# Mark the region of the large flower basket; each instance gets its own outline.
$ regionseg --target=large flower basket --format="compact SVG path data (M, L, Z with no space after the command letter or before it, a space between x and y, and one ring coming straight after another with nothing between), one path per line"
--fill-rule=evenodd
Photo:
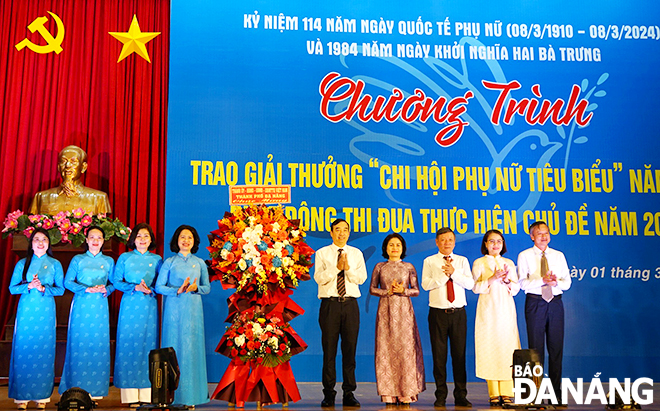
M213 394L212 398L229 402L241 407L247 402L254 401L263 405L300 400L300 396L289 362L292 356L306 349L307 345L289 324L292 319L305 312L290 297L301 281L310 280L311 257L314 251L304 241L305 234L298 222L287 218L282 207L249 206L243 208L235 207L218 222L218 228L209 235L210 242L211 266L215 273L210 279L220 281L224 289L235 288L235 292L228 300L228 316L226 321L230 323L215 351L233 359Z

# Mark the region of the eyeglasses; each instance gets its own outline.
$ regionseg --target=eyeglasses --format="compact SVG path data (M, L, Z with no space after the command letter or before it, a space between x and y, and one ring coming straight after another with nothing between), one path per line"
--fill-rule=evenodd
M499 239L498 240L490 239L492 240L487 240L487 243L492 245L499 244L503 244L503 240Z

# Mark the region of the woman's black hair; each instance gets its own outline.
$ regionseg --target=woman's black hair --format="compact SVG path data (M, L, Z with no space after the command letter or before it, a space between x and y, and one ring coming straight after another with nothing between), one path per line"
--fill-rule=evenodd
M99 226L94 225L89 227L88 227L85 233L85 237L88 237L89 233L93 230L97 230L101 232L103 236L104 242L105 240L105 231ZM90 250L89 249L89 247L86 241L83 244L83 249L86 251Z
M178 238L183 230L189 230L192 234L194 239L194 243L190 253L194 254L198 251L201 241L199 236L195 228L191 226L187 225L180 225L176 230L171 239L170 244L170 250L173 252L178 253L180 250L178 243Z
M389 259L389 255L387 252L387 246L390 240L394 238L396 238L400 240L402 245L402 252L400 257L401 259L405 258L407 248L406 243L404 239L400 234L396 233L390 233L384 240L382 244L382 256L387 259Z
M138 223L133 229L130 235L127 243L127 247L132 250L136 249L135 242L137 235L141 229L147 229L151 238L151 242L147 250L155 250L157 246L155 237L152 229L150 225L146 223Z
M500 255L504 255L507 251L506 242L503 235L501 231L495 229L491 229L485 233L481 244L481 251L483 255L488 255L488 250L486 246L486 241L487 243L488 237L492 234L496 234L500 236L502 240L503 243L502 248L500 252Z
M51 241L47 230L38 226L32 233L29 238L24 268L23 270L22 283L28 283L27 278L27 273L29 269L34 252L32 244L34 238L37 233L41 233L45 235L48 240L48 248L46 252L50 257L54 257L51 246Z

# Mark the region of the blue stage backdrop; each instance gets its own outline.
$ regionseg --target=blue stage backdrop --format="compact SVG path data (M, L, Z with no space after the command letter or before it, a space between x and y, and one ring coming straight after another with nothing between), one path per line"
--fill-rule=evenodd
M380 260L380 244L388 232L400 232L408 241L409 257L421 276L422 259L436 252L433 233L442 226L454 227L458 241L455 251L473 260L480 256L480 240L487 229L498 228L505 233L511 258L532 244L526 228L537 218L548 222L552 235L551 246L565 252L574 282L566 294L565 378L660 378L658 314L660 274L659 138L660 132L660 5L651 1L466 2L457 0L392 2L362 1L249 1L227 2L192 0L172 3L171 57L166 216L166 240L182 222L196 226L204 239L228 209L228 189L233 184L291 184L293 197L286 214L301 219L315 250L329 243L329 223L342 212L352 225L351 244L364 250L369 273ZM304 282L292 296L307 312L291 322L310 347L291 361L298 381L321 381L321 353L316 283ZM213 351L225 329L227 291L214 282L211 294L204 297L209 379L218 382L229 360ZM362 290L357 380L374 381L374 324L378 298L368 296L368 279ZM428 325L428 293L423 291L413 302L422 337L428 381L433 381ZM469 292L468 380L474 381L474 320L477 296ZM521 344L527 347L523 292L516 297ZM204 248L198 255L209 258Z

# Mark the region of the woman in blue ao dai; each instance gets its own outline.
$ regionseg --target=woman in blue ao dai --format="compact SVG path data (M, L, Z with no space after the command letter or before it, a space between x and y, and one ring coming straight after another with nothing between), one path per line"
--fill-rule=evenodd
M66 274L64 283L66 288L74 293L69 318L66 355L59 390L60 395L72 387L79 387L85 390L96 400L108 395L110 371L110 342L108 297L114 290L111 280L114 264L113 259L101 252L106 235L100 227L93 226L88 229L85 246L86 252L73 257Z
M205 348L204 319L201 295L210 293L210 287L208 271L205 262L193 254L199 249L200 240L196 230L192 226L182 225L175 232L170 243L170 249L178 254L167 259L161 268L156 285L156 292L165 295L163 313L161 347L173 347L176 353L180 372L179 386L175 393L174 403L186 405L190 408L209 401Z
M122 403L128 403L133 409L144 403L151 403L151 383L149 379L149 352L157 348L158 338L158 323L157 302L154 289L157 274L162 263L161 256L148 251L156 249L156 243L151 227L145 223L139 223L133 230L128 240L128 248L134 250L121 254L115 266L113 281L115 288L123 292L118 319L114 373L113 384L120 389Z
M9 373L9 385L8 396L14 400L20 410L26 409L29 401L35 401L38 409L44 409L52 394L54 385L54 372L56 341L56 311L54 297L64 293L62 265L53 256L47 231L37 227L30 237L26 258L20 260L15 267L9 286L11 294L20 294L12 343L12 352Z

